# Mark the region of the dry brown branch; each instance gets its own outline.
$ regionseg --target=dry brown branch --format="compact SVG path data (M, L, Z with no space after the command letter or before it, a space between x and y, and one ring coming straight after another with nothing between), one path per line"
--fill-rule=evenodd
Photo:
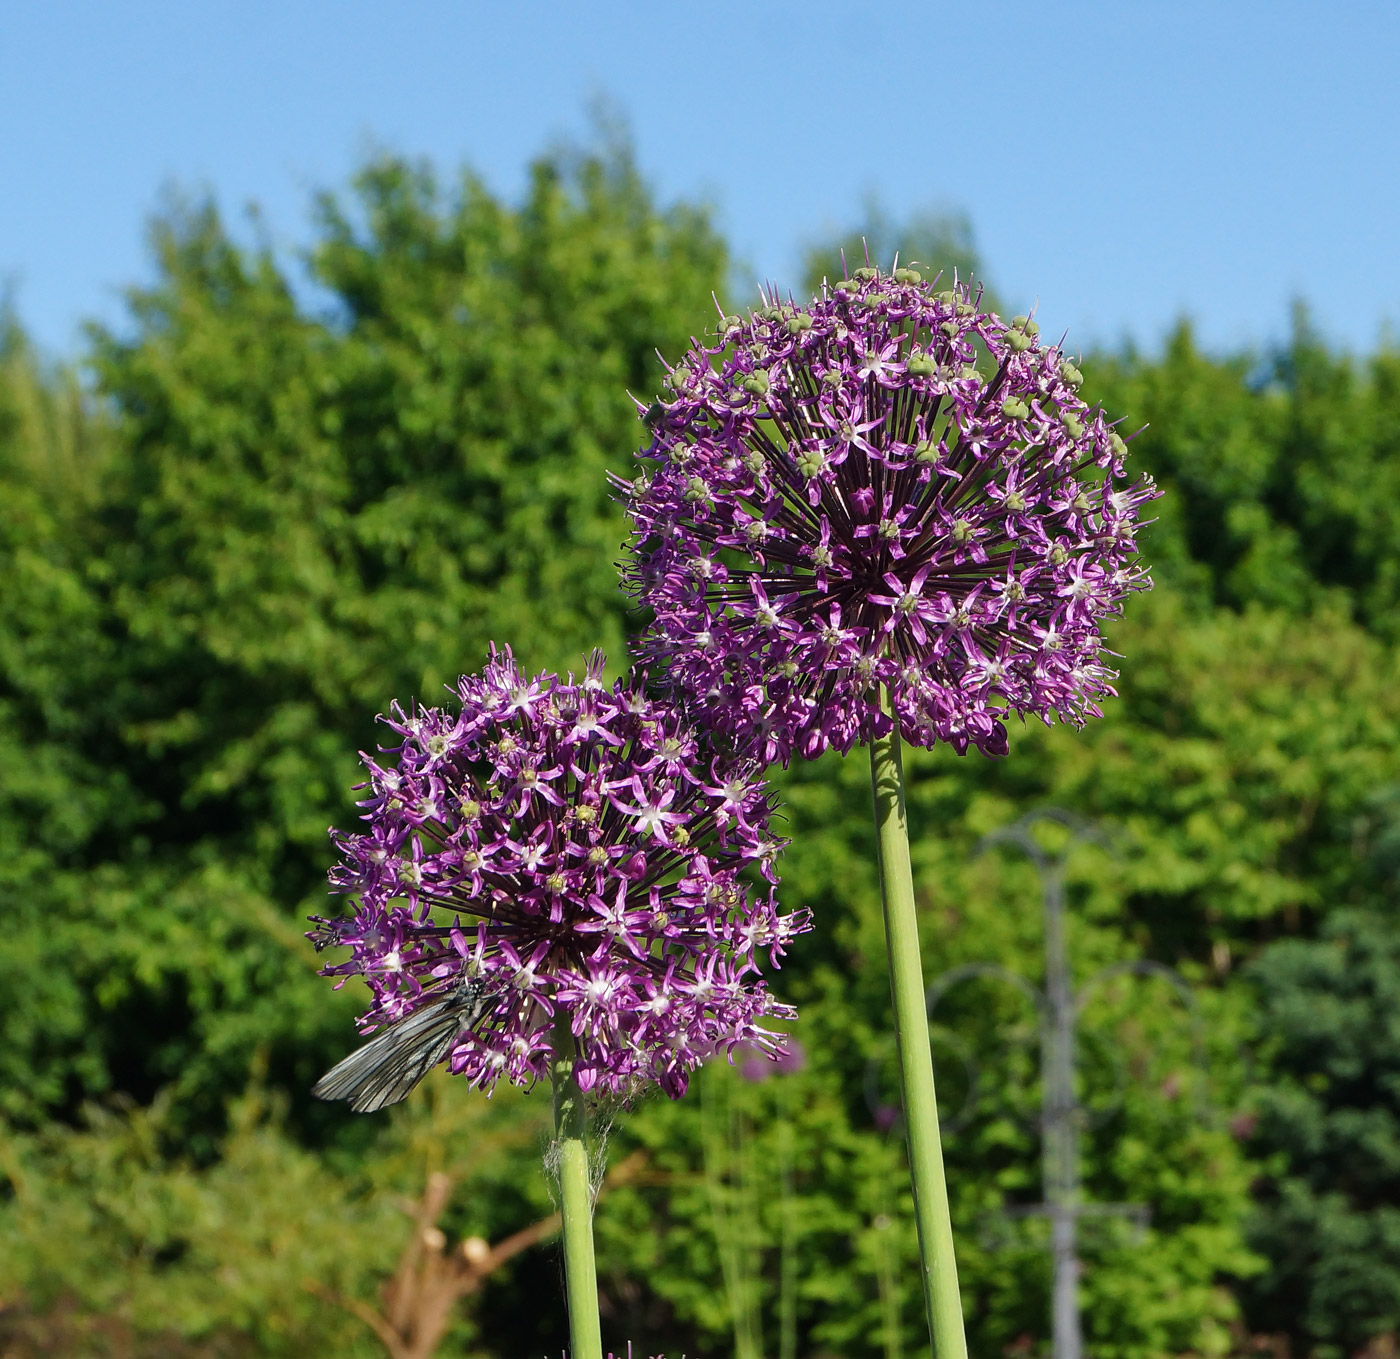
M454 1308L459 1300L479 1290L487 1277L517 1255L560 1230L560 1215L555 1212L492 1245L479 1237L466 1238L449 1253L446 1236L437 1225L450 1200L455 1181L445 1174L431 1174L417 1203L406 1204L414 1226L392 1277L383 1288L383 1305L380 1309L308 1282L307 1289L356 1316L376 1334L391 1359L432 1359L450 1324ZM601 1193L641 1177L646 1155L638 1150L608 1172Z

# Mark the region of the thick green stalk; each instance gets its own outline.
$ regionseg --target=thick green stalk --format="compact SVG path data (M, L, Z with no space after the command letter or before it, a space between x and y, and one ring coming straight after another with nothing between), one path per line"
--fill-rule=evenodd
M879 871L882 892L905 1125L928 1320L936 1359L966 1359L966 1346L939 1129L908 840L900 738L896 722L889 735L871 740L870 746Z
M593 1206L586 1140L587 1123L585 1102L574 1077L575 1042L568 1020L561 1011L554 1024L552 1070L555 1130L565 1262L566 1294L569 1318L571 1359L603 1359L592 1225Z

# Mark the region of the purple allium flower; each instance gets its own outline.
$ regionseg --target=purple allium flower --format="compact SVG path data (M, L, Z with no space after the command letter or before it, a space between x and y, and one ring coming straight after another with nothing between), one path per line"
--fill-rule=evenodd
M545 1075L554 1012L564 1009L580 1047L574 1071L581 1088L625 1092L654 1081L674 1097L684 1092L689 1071L714 1052L744 1043L773 1053L781 1039L759 1021L794 1016L755 976L763 952L774 964L792 935L810 927L805 914L778 915L773 860L783 843L769 836L770 795L751 765L707 757L681 716L626 683L602 684L602 655L594 653L582 680L522 676L510 653L493 653L482 674L459 681L460 708L393 709L385 722L401 739L384 761L364 756L369 775L364 834L332 833L344 859L330 874L333 888L359 898L353 916L321 922L312 939L351 946L353 956L324 973L363 976L374 996L365 1023L393 1022L452 992L464 976L479 979L496 1003L457 1039L448 1066L485 1089L502 1077L523 1085ZM754 891L741 875L752 866L770 886Z
M802 308L770 298L746 320L722 317L716 344L697 342L669 375L670 395L646 411L653 441L640 455L655 467L627 488L634 529L627 572L629 589L656 617L642 644L720 733L764 761L841 749L890 729L878 693L886 685L905 740L1004 755L1008 713L1081 723L1113 689L1098 625L1131 591L1151 584L1135 562L1139 506L1157 494L1149 477L1124 485L1124 442L1077 394L1083 376L1059 347L1042 347L1029 317L1006 322L982 309L967 286L937 293L911 269L887 275L867 266Z

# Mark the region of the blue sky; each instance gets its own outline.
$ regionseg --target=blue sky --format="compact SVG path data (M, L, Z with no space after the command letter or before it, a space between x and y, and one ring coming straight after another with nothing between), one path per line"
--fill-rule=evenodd
M120 287L150 276L143 227L166 185L213 192L230 217L256 199L275 240L290 251L308 239L308 203L317 187L339 187L372 146L426 156L448 171L467 161L501 194L518 195L528 159L559 139L586 135L588 102L604 94L629 118L641 166L661 198L707 198L752 278L794 279L802 243L854 222L871 191L895 217L924 208L966 211L992 283L1016 305L1039 301L1042 324L1081 348L1131 337L1151 348L1183 312L1216 351L1282 338L1293 297L1305 298L1328 338L1362 352L1400 330L1400 4L1245 0L946 4L695 0L471 3L467 0L121 0L0 0L0 270L28 327L51 353L74 352L82 318L121 319Z

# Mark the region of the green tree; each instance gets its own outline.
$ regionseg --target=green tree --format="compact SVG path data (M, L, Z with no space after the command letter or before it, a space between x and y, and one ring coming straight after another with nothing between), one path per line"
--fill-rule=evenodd
M399 1111L363 1162L311 1152L287 1134L284 1096L266 1090L256 1069L248 1089L230 1105L230 1124L209 1164L193 1163L170 1121L170 1099L160 1096L148 1107L87 1108L79 1127L52 1124L36 1133L0 1136L0 1166L11 1196L0 1219L0 1294L7 1302L0 1333L7 1354L39 1346L59 1318L64 1352L121 1355L155 1341L180 1354L287 1356L322 1353L372 1358L386 1351L363 1316L384 1306L377 1294L416 1231L413 1213L431 1176L444 1175L454 1186L446 1213L427 1228L441 1233L450 1252L472 1236L495 1241L548 1216L551 1210L538 1165L538 1144L549 1119L548 1103L509 1091L488 1103L451 1081L433 1082ZM481 1337L479 1306L461 1307L450 1337L458 1352ZM563 1310L540 1298L535 1314L561 1327ZM554 1247L537 1247L527 1265L540 1269ZM544 1328L533 1338L540 1347L554 1338Z
M1289 342L1272 353L1246 353L1220 360L1201 353L1188 322L1179 324L1159 361L1133 352L1099 359L1087 370L1089 392L1114 414L1125 413L1129 429L1147 426L1133 444L1134 454L1166 489L1150 549L1160 576L1200 590L1204 598L1236 608L1255 602L1298 613L1333 598L1378 635L1394 642L1400 617L1400 462L1394 454L1400 434L1400 351L1385 348L1363 361L1325 349L1300 306Z
M103 411L86 391L74 366L46 364L39 359L8 303L0 295L0 475L8 486L29 486L69 505L84 503L95 489L114 447Z
M605 476L636 443L632 390L647 390L661 370L656 349L678 350L725 271L725 249L700 211L655 209L625 152L539 161L521 207L505 207L468 175L449 198L423 169L386 159L360 174L352 205L323 197L312 270L337 303L329 320L303 314L276 259L236 245L211 206L176 212L155 225L159 281L130 294L131 326L93 334L97 392L120 448L80 514L29 475L5 503L0 552L0 750L4 750L2 876L12 934L0 984L22 1033L5 1048L5 1100L15 1116L74 1111L81 1096L116 1087L144 1101L168 1086L192 1132L213 1137L256 1043L270 1044L274 1079L301 1091L346 1037L350 1004L332 1002L312 976L295 917L325 905L326 825L351 819L346 796L388 698L436 700L447 680L479 664L493 638L514 645L524 665L576 666L600 643L621 660L624 615L612 564L622 532Z
M1261 1102L1253 1147L1270 1169L1252 1225L1252 1237L1273 1267L1247 1294L1252 1319L1259 1330L1286 1333L1295 1344L1322 1357L1354 1353L1371 1339L1400 1331L1400 1016L1400 932L1388 913L1352 910L1331 916L1318 940L1284 940L1271 945L1250 968L1266 1033L1272 1042L1270 1083Z

